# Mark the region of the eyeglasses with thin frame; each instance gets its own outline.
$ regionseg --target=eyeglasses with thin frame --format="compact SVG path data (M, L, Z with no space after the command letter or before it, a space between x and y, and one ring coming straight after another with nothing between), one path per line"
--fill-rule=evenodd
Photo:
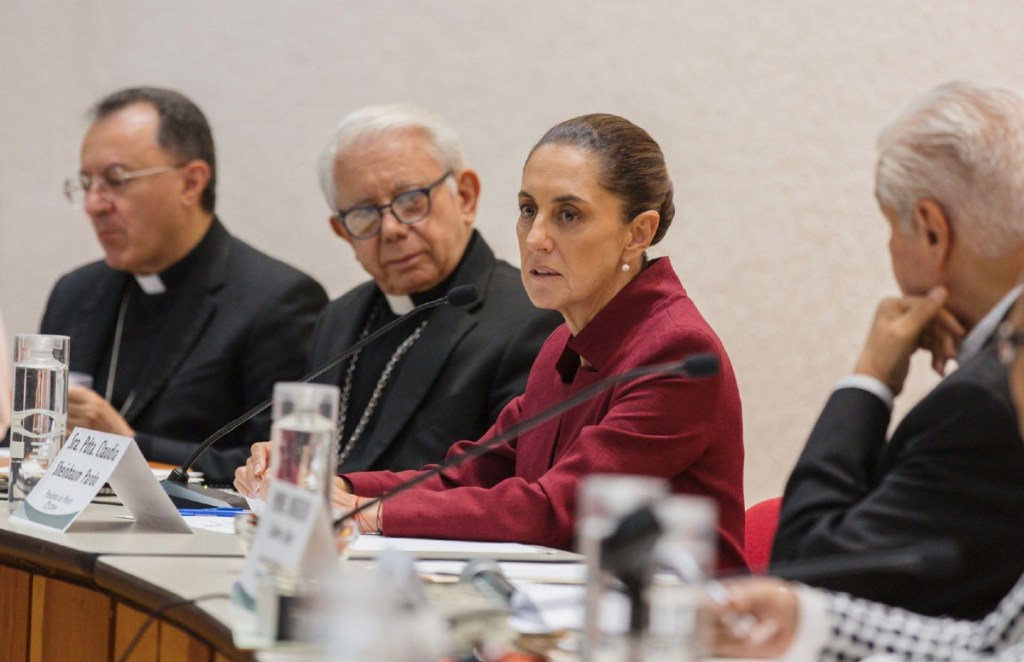
M405 191L395 196L389 203L381 205L359 205L346 210L338 210L337 217L351 237L355 239L370 239L380 234L383 220L383 212L389 208L396 220L405 225L411 225L421 222L429 216L431 209L431 193L449 177L453 175L453 171L448 170L439 179L424 187Z
M1006 320L999 325L996 334L996 346L998 358L1003 365L1008 366L1012 365L1016 358L1020 348L1024 346L1024 331L1018 330L1011 320Z
M109 201L110 196L120 194L127 183L132 180L175 170L186 164L157 166L133 170L127 170L122 166L114 164L109 166L96 175L85 173L80 173L75 177L66 178L62 191L70 204L77 208L81 207L84 200L94 184L98 185L98 193Z

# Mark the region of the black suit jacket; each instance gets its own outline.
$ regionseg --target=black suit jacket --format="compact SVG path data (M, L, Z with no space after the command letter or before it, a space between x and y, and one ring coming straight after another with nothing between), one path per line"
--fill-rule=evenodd
M321 286L304 274L260 252L230 235L216 219L207 238L212 241L209 258L195 264L174 307L171 324L152 340L151 358L134 389L136 394L124 416L137 433L136 440L147 459L175 464L183 462L199 443L223 425L272 395L273 383L300 378L305 362L309 336L327 297ZM70 370L93 374L109 349L122 295L131 277L98 261L63 276L52 290L41 326L41 333L70 335ZM212 483L230 483L235 468L244 463L251 443L269 438L269 413L264 413L218 442L195 465Z
M927 614L977 618L992 610L1024 571L1024 453L1004 367L999 364L992 342L948 377L910 411L886 441L890 412L877 397L855 387L834 391L814 429L786 487L772 561L900 547L936 539L952 539L961 546L963 557L961 568L943 579L937 567L916 576L879 572L822 580L818 585Z
M441 460L454 441L479 438L490 426L506 403L523 391L532 362L547 336L562 320L559 314L534 308L526 296L518 270L497 258L478 233L460 264L450 287L472 284L478 289L479 298L475 304L459 308L443 306L428 313L430 322L395 370L380 402L375 428L357 443L372 445L357 461L349 460L338 472L385 469L393 470L414 469ZM317 324L311 348L310 368L321 365L355 343L371 307L381 294L375 283L368 281L328 305ZM346 362L317 378L316 382L340 385Z

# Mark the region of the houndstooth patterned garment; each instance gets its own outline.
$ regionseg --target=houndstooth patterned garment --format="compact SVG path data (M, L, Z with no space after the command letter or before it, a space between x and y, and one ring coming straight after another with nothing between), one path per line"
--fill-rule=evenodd
M825 593L827 617L831 630L820 659L829 662L844 662L863 659L875 655L885 655L904 660L930 660L936 662L966 662L983 660L1024 662L1024 577L1022 577L994 611L981 621L968 621L930 617L837 593Z

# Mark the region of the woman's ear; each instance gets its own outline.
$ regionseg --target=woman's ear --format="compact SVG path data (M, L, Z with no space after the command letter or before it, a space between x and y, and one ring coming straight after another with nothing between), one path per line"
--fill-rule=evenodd
M648 210L639 214L630 222L626 244L623 250L623 262L632 262L647 250L652 242L660 224L660 214L654 210Z

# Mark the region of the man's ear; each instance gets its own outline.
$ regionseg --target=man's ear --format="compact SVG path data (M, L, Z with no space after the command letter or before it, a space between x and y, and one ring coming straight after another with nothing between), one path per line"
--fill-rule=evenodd
M953 245L953 231L949 219L939 203L931 199L921 199L915 204L913 213L914 231L919 234L927 252L933 256L933 261L938 265L944 264L948 259Z
M330 224L335 234L351 245L353 240L343 224L336 215L330 215L329 220Z
M660 214L653 210L648 210L639 214L630 222L626 247L624 247L622 259L626 262L631 262L649 248L660 224Z
M464 221L471 225L475 219L481 187L479 177L473 169L464 169L452 175L456 182L456 193L459 209L463 216Z
M201 160L192 160L181 167L183 185L181 191L183 203L190 207L199 205L202 195L210 181L211 171L209 164Z

